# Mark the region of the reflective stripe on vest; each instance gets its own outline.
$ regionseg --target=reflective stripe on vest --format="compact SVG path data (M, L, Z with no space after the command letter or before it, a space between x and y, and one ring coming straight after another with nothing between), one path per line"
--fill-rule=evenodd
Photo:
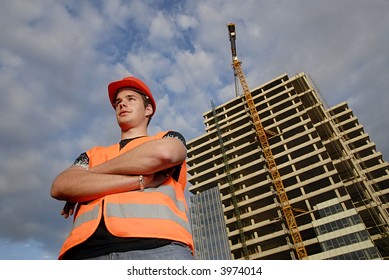
M175 222L185 229L189 232L191 232L189 223L184 219L178 216L170 207L166 205L150 204L128 204L122 203L118 204L110 202L111 203L106 203L106 217L131 218L149 218L171 220ZM178 201L173 187L162 185L156 188L149 188L144 190L144 192L150 192L148 193L157 192L162 193L166 195L173 200L178 210L185 213L186 209L184 202Z
M99 214L99 210L100 206L98 203L93 209L78 216L76 218L73 225L73 228L75 228L79 226L84 223L91 221L98 218Z
M152 218L169 219L173 220L190 232L190 228L188 222L180 218L167 206L159 205L125 204L121 204L117 205L110 202L106 207L106 211L107 217L132 218ZM156 188L149 188L144 190L144 192L159 192L164 194L170 197L174 201L176 206L179 211L186 212L186 207L184 203L177 200L175 190L170 186L163 186L163 185ZM74 222L73 228L75 228L84 223L98 218L99 212L99 203L93 209L78 216ZM155 213L159 213L159 215L152 215Z
M114 204L110 203L106 209L107 213L107 217L130 218L137 218L158 219L169 220L173 221L183 227L186 231L190 232L190 227L188 222L183 219L179 218L168 206L161 205L147 204Z
M186 210L186 205L182 202L177 200L175 189L170 186L162 185L155 188L148 188L143 191L146 192L159 192L164 194L170 197L175 203L177 207L180 211L185 212Z

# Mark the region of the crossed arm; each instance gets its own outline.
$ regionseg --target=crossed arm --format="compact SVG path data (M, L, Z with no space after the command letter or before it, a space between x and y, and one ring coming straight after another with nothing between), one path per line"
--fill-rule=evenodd
M139 189L139 175L144 175L144 187L155 187L162 183L166 178L166 171L173 167L182 163L186 157L186 149L183 143L179 140L175 138L163 138L146 142L131 150L111 160L87 170L83 167L73 166L60 173L54 180L51 189L51 196L55 199L74 202L83 202L92 200L106 195Z

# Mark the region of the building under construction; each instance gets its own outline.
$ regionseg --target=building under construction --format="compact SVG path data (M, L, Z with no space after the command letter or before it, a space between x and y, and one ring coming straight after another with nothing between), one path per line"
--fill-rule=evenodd
M264 259L275 260L298 259L382 259L389 258L389 203L389 166L345 102L328 109L324 104L312 82L306 74L301 73L291 77L284 74L250 91L250 102L242 95L216 107L212 102L209 111L204 114L205 133L187 143L188 153L187 159L190 187L190 191L195 195L217 186L220 193L224 218L232 259ZM259 118L265 135L261 136L255 124L255 117ZM268 147L264 147L261 137L265 137Z

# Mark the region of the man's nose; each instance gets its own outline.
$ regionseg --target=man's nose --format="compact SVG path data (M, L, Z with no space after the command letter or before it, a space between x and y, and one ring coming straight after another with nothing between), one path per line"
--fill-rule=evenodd
M120 109L128 107L127 106L126 102L124 102L124 100L122 101L118 104Z

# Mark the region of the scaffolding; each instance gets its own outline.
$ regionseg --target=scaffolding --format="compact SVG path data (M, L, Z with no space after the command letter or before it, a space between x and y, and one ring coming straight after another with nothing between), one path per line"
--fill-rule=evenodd
M214 103L215 102L211 101L212 110L216 128L223 161L225 172L227 176L227 180L229 187L229 192L230 192L233 204L235 217L237 221L237 227L239 231L240 241L242 245L244 259L249 259L249 252L246 244L246 240L243 228L243 224L240 217L240 212L235 192L233 181L231 174L227 156L221 131Z

